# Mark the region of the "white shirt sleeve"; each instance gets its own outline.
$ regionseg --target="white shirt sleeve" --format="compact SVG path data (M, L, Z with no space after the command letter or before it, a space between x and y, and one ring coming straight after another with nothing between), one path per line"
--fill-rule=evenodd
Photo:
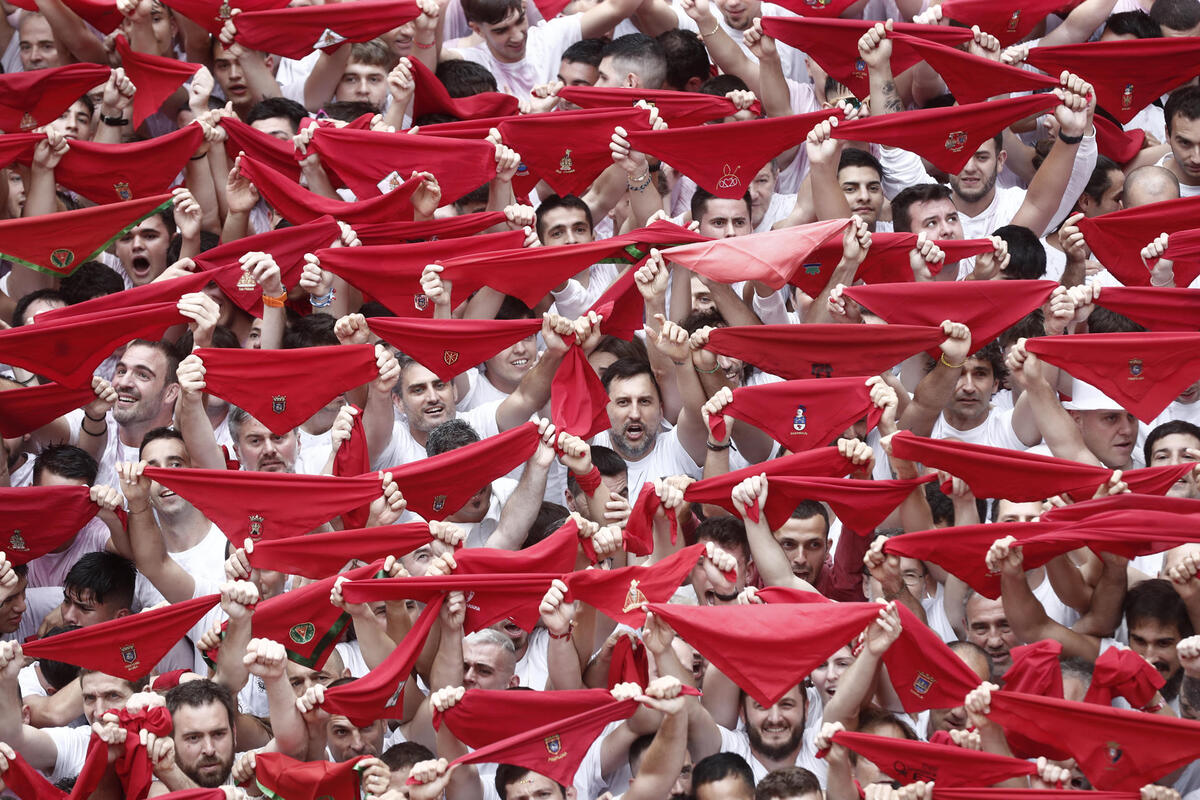
M1043 236L1057 228L1068 215L1089 181L1094 170L1098 159L1098 150L1095 133L1084 136L1076 154L1070 178L1063 194L1058 208L1044 231L1034 231L1039 236Z

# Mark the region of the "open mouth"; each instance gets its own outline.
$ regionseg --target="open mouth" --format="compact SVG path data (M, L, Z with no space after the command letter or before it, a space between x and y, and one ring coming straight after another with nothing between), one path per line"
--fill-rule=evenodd
M645 427L639 423L630 423L625 426L624 431L625 438L626 438L632 441L640 441L645 435Z

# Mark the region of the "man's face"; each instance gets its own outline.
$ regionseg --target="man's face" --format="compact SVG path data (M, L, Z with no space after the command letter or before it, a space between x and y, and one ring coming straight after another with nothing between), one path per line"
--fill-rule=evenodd
M406 415L411 430L428 433L442 423L455 418L455 393L453 384L439 379L435 373L414 362L403 369L400 380L401 393L397 395L393 394L394 402L398 399L400 410Z
M383 36L384 40L388 42L397 58L403 58L412 54L415 29L414 22L409 22L394 29Z
M825 521L818 515L803 519L789 518L773 535L790 562L792 571L794 575L814 585L819 581L828 550L829 545Z
M8 199L6 208L9 217L12 218L20 217L25 203L25 191L23 179L17 169L6 170L8 177Z
M252 99L252 95L240 59L228 52L223 46L218 43L214 47L213 73L214 79L222 89L225 95L235 106L249 104ZM261 54L255 51L245 51L241 58L261 58Z
M501 62L514 63L522 60L525 56L529 24L523 9L510 11L500 22L493 24L470 23L470 27L484 39L492 55Z
M963 231L957 210L952 201L947 198L912 203L909 209L913 233L925 232L930 238L939 239L962 240Z
M163 437L152 441L143 448L142 457L151 467L174 468L186 468L191 466L186 446L181 440L169 437ZM168 488L155 481L151 481L150 502L157 512L168 516L179 513L189 505L184 499Z
M751 234L753 230L750 213L746 203L741 199L724 199L715 197L708 200L699 223L699 233L715 238L726 238Z
M93 672L81 675L80 682L85 718L92 724L109 711L117 711L125 708L126 703L133 693L133 688L127 680L102 673Z
M1132 452L1136 444L1138 429L1138 421L1133 415L1122 410L1091 410L1069 412L1080 427L1085 444L1102 463L1111 469L1124 469L1130 465Z
M864 166L847 166L838 171L838 181L852 213L857 215L869 226L877 221L885 199L880 176L873 168Z
M742 700L742 711L752 751L766 756L770 760L782 759L794 753L801 745L805 726L806 706L807 699L802 687L795 687L774 705L768 708L761 707L754 699L747 696Z
M999 171L1007 157L1003 150L997 153L995 140L988 140L978 149L964 168L956 175L950 177L951 186L958 197L967 202L975 202L983 199L993 191Z
M1196 457L1187 451L1200 449L1200 440L1193 436L1185 433L1176 433L1163 436L1156 440L1150 454L1150 462L1145 466L1165 466L1197 461ZM1180 479L1168 490L1167 495L1172 497L1193 498L1200 496L1200 489L1197 485L1195 474L1193 470Z
M249 125L253 128L280 140L290 142L292 138L297 132L294 128L291 120L285 117L272 117L254 121Z
M815 687L827 703L833 698L841 675L854 663L854 658L851 648L847 645L832 655L822 664L813 670L810 676Z
M285 664L288 681L297 697L302 696L306 690L316 685L320 685L326 687L341 676L342 669L334 669L334 666L340 667L341 663L340 658L335 664L331 666L332 656L321 669L314 669L288 660Z
M654 447L662 419L661 402L649 375L640 374L627 378L617 378L610 381L607 411L612 427L610 435L613 448L626 460L638 460L650 452Z
M543 232L541 238L543 246L553 246L592 242L594 238L592 226L588 222L585 212L581 208L559 207L546 212L542 218L541 225Z
M387 96L387 74L383 67L357 62L352 62L346 67L334 96L337 101L349 102L354 101L367 103L377 109L381 109Z
M495 690L506 689L516 685L514 654L499 645L488 642L463 642L464 669L463 686L468 689L475 688Z
M574 786L568 788L565 798L559 785L546 776L531 771L512 783L505 786L503 800L575 800Z
M1020 503L998 498L996 507L997 513L996 520L1001 523L1024 522L1034 522L1040 518L1041 508L1041 502L1024 502Z
M966 624L968 640L981 647L992 657L993 667L997 675L1003 674L1011 664L1010 650L1019 644L1008 623L1001 600L993 600L978 594L972 594L966 605Z
M362 755L377 756L382 752L384 733L383 721L377 720L365 727L357 727L346 717L334 714L329 720L327 732L327 744L334 762L343 762Z
M23 577L18 576L17 590L0 603L0 634L11 634L17 631L23 615L27 609L26 595L27 579Z
M152 215L127 232L115 244L114 249L135 287L148 284L160 275L167 266L166 260L170 237L163 221L158 215Z
M239 460L246 471L255 471L285 473L293 472L299 446L298 434L294 431L282 435L274 433L257 420L251 417L243 422L234 446Z
M109 600L102 602L98 601L90 590L73 587L64 587L64 598L59 608L64 624L84 627L108 621L128 615L131 611L127 608L121 608L116 602Z
M1171 122L1168 139L1171 150L1180 173L1181 181L1188 184L1200 184L1200 119L1186 119L1182 114L1176 113Z
M725 600L721 600L717 595L728 595L732 593L739 593L745 588L749 565L747 554L738 547L728 551L734 558L736 566L736 576L732 587L726 583L720 586L714 584L702 562L696 564L690 572L690 583L697 598L701 605L713 606L732 602Z
M565 60L560 60L560 65L557 79L567 86L594 86L599 77L599 69L584 62L570 62Z
M201 788L215 788L225 783L231 772L234 753L234 735L225 706L215 701L202 706L181 705L172 716L174 728L173 736L176 753L176 763L184 773Z
M33 322L36 316L48 310L56 308L65 307L66 303L59 299L48 297L33 301L25 307L23 324L27 325Z
M981 420L986 417L990 410L990 403L992 396L999 387L990 362L986 359L968 358L962 369L956 385L954 395L947 408L953 415L971 421Z
M516 654L522 654L528 643L529 634L518 625L510 618L506 619L491 626L492 629L504 634L511 640Z
M62 66L66 64L64 55L48 21L39 14L23 14L18 30L19 42L19 54L23 70L30 71Z
M752 225L756 228L761 223L770 204L777 180L777 173L773 170L772 165L769 163L762 167L751 182L749 189L751 200Z
M696 800L753 800L754 794L742 779L734 774L721 779L694 786L694 796Z
M160 416L165 406L173 404L178 392L178 383L166 384L167 357L156 348L135 344L129 346L119 360L111 382L119 397L112 410L114 418L121 426L153 420Z
M62 113L58 119L50 123L47 127L56 130L69 140L89 139L91 134L92 114L84 100L78 100Z
M1151 663L1164 679L1171 679L1180 668L1176 647L1181 637L1177 626L1151 618L1144 618L1129 626L1129 645L1131 649Z
M1088 218L1117 211L1123 208L1123 196L1125 180L1124 172L1118 169L1109 171L1108 176L1110 187L1104 191L1098 201L1087 198L1086 208L1081 205L1082 210ZM1081 204L1085 196L1081 196Z
M755 17L761 16L761 2L757 0L716 0L716 3L728 25L735 30L747 30Z
M614 59L610 56L605 56L601 61L598 70L598 75L595 86L600 87L623 88L634 88L633 74L624 69L614 66Z
M715 304L712 298L710 288L698 277L694 275L691 279L691 294L692 300L691 307L693 311L707 311L715 308Z
M486 373L493 383L503 390L511 391L532 368L537 356L536 336L531 336L517 342L486 361Z

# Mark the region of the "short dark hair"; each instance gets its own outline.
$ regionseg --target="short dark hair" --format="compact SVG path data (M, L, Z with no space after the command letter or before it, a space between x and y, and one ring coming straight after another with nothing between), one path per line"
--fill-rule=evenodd
M507 787L517 782L530 773L535 771L526 767L509 764L498 764L494 778L495 788L501 800L507 800ZM555 785L559 787L561 798L566 798L566 787L554 781Z
M535 230L539 240L543 240L545 235L545 225L544 218L550 211L560 208L570 208L582 211L590 229L594 229L594 223L590 208L583 200L572 194L562 195L552 194L543 200L535 212Z
M858 731L864 733L872 733L893 724L902 732L903 738L913 741L919 739L910 725L895 715L882 709L872 707L861 710L858 721Z
M33 483L38 486L42 475L46 471L63 478L82 480L89 486L95 482L98 471L98 463L90 454L78 447L67 444L49 445L36 457L33 468Z
M1159 25L1161 29L1168 29L1174 31L1188 31L1200 24L1200 3L1195 0L1155 0L1149 14L1151 19Z
M286 118L290 123L294 133L298 133L302 120L309 115L304 106L298 102L284 97L268 97L255 104L249 111L246 118L246 124L252 124L257 121L276 118Z
M12 327L18 327L23 326L25 313L32 304L40 300L59 302L63 305L68 305L67 301L57 289L44 288L27 293L18 299L14 307L12 319Z
M333 100L323 104L322 109L326 117L344 122L351 122L364 116L380 113L380 109L371 103L364 101L339 101Z
M824 523L824 534L828 537L830 525L829 513L825 506L819 501L805 499L801 501L791 513L790 518L802 520L816 517L820 517Z
M1018 225L1006 225L996 229L993 233L1007 243L1010 259L1008 264L1001 272L1002 279L1039 279L1046 273L1046 251L1036 234L1027 227Z
M649 358L645 345L641 340L635 337L631 340L627 340L608 334L604 334L592 353L608 353L619 359L629 359L648 362Z
M162 439L173 439L182 442L186 445L186 441L180 431L171 427L161 426L149 431L145 434L139 446L139 459L141 458L146 447L154 441Z
M807 794L816 793L819 797L822 792L820 782L814 773L802 767L786 767L771 771L758 782L755 791L755 800L785 800Z
M72 589L80 595L88 591L95 602L113 604L123 609L132 608L137 572L133 562L119 555L105 551L85 553L74 564L63 579L63 590Z
M753 796L755 789L753 772L746 760L736 753L728 752L718 752L702 759L693 766L692 775L692 786L693 796L697 795L695 790L700 786L721 781L730 778L735 778L744 784L748 794Z
M450 97L455 98L467 97L486 92L494 92L498 90L496 79L488 69L480 64L462 59L442 61L438 64L435 74L437 78L445 87Z
M1149 467L1152 462L1151 457L1154 447L1160 439L1172 435L1184 435L1191 436L1200 442L1200 427L1184 420L1171 420L1155 427L1148 434L1144 443L1144 463Z
M1143 332L1148 329L1125 316L1097 304L1088 320L1088 333L1120 333Z
M898 193L892 200L892 213L895 232L912 232L912 220L910 214L910 207L914 204L920 202L929 202L939 200L951 200L952 190L944 184L930 183L924 183L907 187Z
M124 290L124 283L119 274L103 263L96 261L87 261L82 264L70 275L62 279L59 292L68 305L74 305L96 297L117 293Z
M455 418L448 420L435 427L427 436L426 453L430 457L478 442L481 438L471 425L464 420Z
M1169 95L1164 107L1164 114L1167 133L1172 133L1173 121L1176 116L1180 116L1189 121L1200 119L1200 86L1188 86L1177 89ZM1200 3L1195 0L1188 1L1200 8ZM1167 0L1157 0L1156 5L1160 2L1164 2Z
M657 380L649 363L632 359L619 358L605 369L601 377L602 383L607 393L613 380L622 379L629 379L641 375L645 375L649 377L661 404L662 398L662 392Z
M512 12L516 11L524 15L524 0L465 0L462 4L463 11L467 20L476 24L491 25L499 23Z
M1081 193L1098 202L1111 187L1113 182L1111 176L1113 172L1122 172L1121 167L1109 158L1103 155L1098 155L1096 163L1088 182Z
M611 58L615 67L623 72L627 71L636 74L646 89L661 89L667 74L667 58L663 47L656 39L639 32L627 34L614 39L605 46L602 52L602 58Z
M382 68L385 72L389 72L399 63L399 58L391 46L381 36L367 41L352 43L349 63L358 63Z
M713 199L721 199L701 187L697 187L691 199L690 206L691 215L694 222L699 223L707 211L708 202ZM745 204L748 216L751 212L752 208L752 201L748 190L741 198Z
M722 97L726 96L730 91L745 91L750 90L745 81L734 75L726 73L709 78L698 89L699 93Z
M1186 605L1169 580L1158 578L1143 581L1130 588L1125 597L1123 610L1128 630L1144 620L1152 620L1161 624L1176 626L1181 639L1193 635L1193 630Z
M716 308L712 307L708 309L692 311L680 322L680 326L684 328L691 335L705 327L727 327L728 323L723 316Z
M166 707L173 717L182 706L201 707L214 703L218 703L225 707L231 731L237 729L235 724L237 710L234 698L228 688L212 680L206 678L183 682L170 689L165 696Z
M283 349L294 349L321 346L335 346L340 343L334 331L336 321L333 316L325 313L314 313L303 317L299 318L289 325L283 336L282 345Z
M1008 373L1004 360L1004 355L997 340L993 340L969 356L968 360L974 359L988 362L992 370L994 378L998 381L1002 381L1007 377Z
M532 319L535 315L531 308L518 298L509 295L505 295L497 312L494 319L502 320Z
M381 754L380 759L393 771L409 769L419 762L436 758L436 755L425 746L413 741L406 741L395 744L388 748Z
M872 169L878 174L880 181L883 181L884 170L880 161L868 151L855 147L844 147L839 158L838 171L851 167L866 167Z
M570 512L566 507L560 504L547 501L543 501L540 505L537 513L519 549L527 549L539 543L561 528L569 520Z
M925 483L924 490L927 502L930 508L934 524L943 523L953 526L955 519L953 501L941 489L937 482Z
M729 516L721 516L707 518L696 527L695 536L698 541L711 541L728 552L733 553L737 548L746 559L750 560L750 549L744 522L740 518Z
M1110 15L1105 22L1105 29L1118 35L1133 36L1140 39L1153 38L1161 38L1163 34L1160 24L1154 21L1150 15L1139 9L1132 11L1115 13Z
M138 346L146 347L157 351L164 356L166 367L164 374L164 387L173 383L177 383L177 368L181 359L178 350L171 344L165 341L139 338L131 341L127 347Z
M605 44L604 40L596 38L582 39L572 44L562 53L561 60L570 63L584 63L597 69L602 58L601 54Z
M666 76L664 82L665 88L682 91L694 77L702 82L711 76L711 67L707 50L695 32L678 28L674 28L664 32L657 37L657 41L662 47L666 60Z

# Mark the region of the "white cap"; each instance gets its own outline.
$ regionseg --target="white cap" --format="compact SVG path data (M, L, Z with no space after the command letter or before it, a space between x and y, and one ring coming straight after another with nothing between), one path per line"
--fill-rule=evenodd
M1075 411L1097 411L1124 410L1120 403L1116 402L1092 385L1076 378L1073 382L1071 399L1062 403L1063 409Z

